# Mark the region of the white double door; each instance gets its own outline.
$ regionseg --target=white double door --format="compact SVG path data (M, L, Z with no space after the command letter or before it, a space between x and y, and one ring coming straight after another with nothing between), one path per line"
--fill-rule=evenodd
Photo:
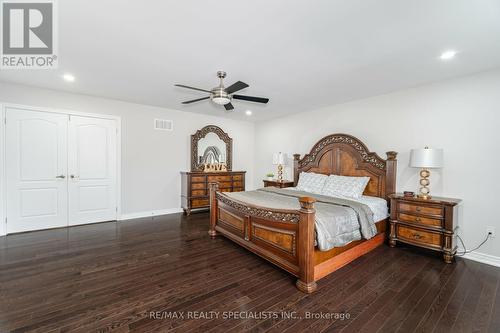
M114 220L117 216L117 126L114 120L8 108L6 112L6 199L7 233L19 232Z

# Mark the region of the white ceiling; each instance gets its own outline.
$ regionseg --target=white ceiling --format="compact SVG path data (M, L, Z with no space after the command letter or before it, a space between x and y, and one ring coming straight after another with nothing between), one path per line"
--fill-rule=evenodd
M59 2L59 70L0 71L0 80L166 107L186 111L226 116L234 119L261 120L380 94L425 83L500 67L500 0L323 0L319 1L261 0L174 1L70 0ZM173 87L177 83L208 89L217 85L216 70L225 70L228 74L226 86L240 79L250 85L241 94L269 97L271 101L266 105L234 100L235 112L231 113L207 101L185 106L180 101L203 97L204 93ZM455 49L460 52L454 60L445 63L437 58L446 49ZM67 71L77 76L74 83L65 82L61 77ZM246 110L253 110L251 118L244 115Z

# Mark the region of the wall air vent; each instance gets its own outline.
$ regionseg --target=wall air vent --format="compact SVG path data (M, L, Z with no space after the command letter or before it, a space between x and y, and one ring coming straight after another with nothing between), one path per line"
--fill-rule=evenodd
M159 119L155 119L154 122L154 129L156 130L173 131L173 121L171 120Z

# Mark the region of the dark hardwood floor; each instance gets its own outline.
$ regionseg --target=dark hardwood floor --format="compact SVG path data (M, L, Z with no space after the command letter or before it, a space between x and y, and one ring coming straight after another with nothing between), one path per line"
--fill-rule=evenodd
M403 247L392 249L384 245L320 281L318 291L310 296L295 289L295 279L281 270L223 238L212 240L207 236L208 214L202 213L186 217L179 214L154 218L43 231L0 237L0 332L241 332L432 332L500 332L500 296L499 287L500 269L461 259L452 265L444 264L440 257Z

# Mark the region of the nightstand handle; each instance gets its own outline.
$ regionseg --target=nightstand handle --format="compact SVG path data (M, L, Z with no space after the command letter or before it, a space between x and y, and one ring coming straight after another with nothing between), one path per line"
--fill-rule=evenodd
M416 220L416 222L421 222L421 218L419 217L417 217Z
M421 211L421 208L420 207L416 207L416 211L419 212Z
M422 238L422 236L420 234L414 233L412 234L413 238L418 239Z

